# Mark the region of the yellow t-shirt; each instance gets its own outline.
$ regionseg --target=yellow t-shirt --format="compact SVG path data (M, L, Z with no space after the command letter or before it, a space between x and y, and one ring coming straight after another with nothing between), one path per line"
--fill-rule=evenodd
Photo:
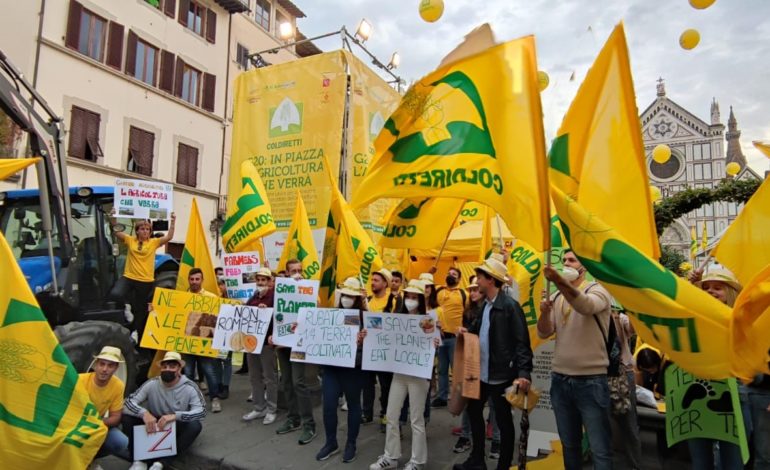
M155 253L160 244L160 238L152 238L143 242L140 251L138 240L134 237L128 235L123 239L128 249L124 273L125 277L136 281L147 282L154 282L154 271Z
M79 374L78 380L84 387L87 390L90 400L96 405L99 415L103 417L109 412L121 411L123 407L124 384L121 380L113 375L105 387L98 386L94 381L94 372Z
M439 319L442 331L446 333L456 334L460 327L462 327L462 320L465 307L463 303L463 294L460 288L451 288L445 287L437 292L437 300L441 310Z
M389 294L385 293L387 294L380 298L373 296L367 301L368 307L368 311L373 312L383 312L388 302Z

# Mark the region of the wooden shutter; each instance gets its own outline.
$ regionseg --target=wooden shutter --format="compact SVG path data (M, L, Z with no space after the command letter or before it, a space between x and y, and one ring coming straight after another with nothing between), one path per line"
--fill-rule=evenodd
M166 15L172 18L176 17L175 16L176 10L176 4L175 0L164 0L163 5L163 10Z
M173 94L174 90L174 67L175 55L167 50L160 51L161 56L160 63L160 71L159 88L164 91Z
M198 156L199 152L197 148L190 147L188 151L188 185L192 187L197 187L197 168Z
M188 163L187 165L188 154L187 149L189 148L185 144L179 143L178 148L177 168L176 181L177 183L187 185L188 173Z
M181 58L177 57L175 70L174 91L174 95L180 98L182 97L182 93L184 72L184 67L185 63Z
M85 158L86 148L86 141L85 137L87 124L86 121L85 110L72 105L71 111L71 115L69 131L69 141L68 154L73 157L81 158Z
M70 1L68 20L65 41L65 45L70 48L77 50L79 45L80 25L82 13L82 5L74 0Z
M211 74L205 73L203 75L203 87L202 106L206 111L214 112L215 102L216 76Z
M213 44L216 40L216 24L217 16L215 12L211 9L207 9L206 12L205 28L206 26L205 36L208 41Z
M136 58L136 53L137 47L138 37L133 31L129 30L127 44L126 52L126 56L125 73L132 76L135 76Z
M109 33L108 46L107 59L106 61L107 65L121 71L123 52L123 44L124 26L115 22L109 22Z
M129 153L136 166L135 172L148 176L152 175L153 158L154 148L154 134L150 132L131 126L129 140Z
M187 26L187 20L188 14L190 7L190 0L179 0L178 19L179 23L186 27Z
M89 160L96 162L99 157L103 156L99 142L100 114L88 111L85 112L86 118L86 123L85 142L91 154L87 154L83 156L90 156Z

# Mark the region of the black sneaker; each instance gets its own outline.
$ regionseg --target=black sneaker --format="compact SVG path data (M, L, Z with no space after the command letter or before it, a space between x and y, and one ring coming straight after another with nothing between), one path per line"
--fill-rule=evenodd
M460 437L456 443L453 449L453 453L463 453L470 450L472 446L470 439L464 437Z
M321 461L325 461L333 455L339 452L339 448L336 443L332 444L326 443L322 448L316 455L316 460Z
M347 443L344 451L342 459L343 463L348 463L352 462L356 459L357 455L357 451L355 443Z
M222 386L222 387L218 395L220 399L227 399L229 396L229 386Z
M371 416L366 415L362 415L361 419L361 423L364 424L369 424L373 422L373 417Z
M431 407L434 408L439 408L446 407L447 405L447 401L438 397L431 402Z
M489 458L495 460L499 459L500 455L500 442L496 441L492 441L490 450L489 454Z
M460 464L454 464L453 470L487 470L486 464L483 460L479 461L474 459L473 457L469 457L466 461Z

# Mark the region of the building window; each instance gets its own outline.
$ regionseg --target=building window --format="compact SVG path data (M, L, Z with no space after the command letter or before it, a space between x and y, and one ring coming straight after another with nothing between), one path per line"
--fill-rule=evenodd
M267 31L270 31L270 2L266 0L256 0L255 11L255 21L263 28Z
M177 171L176 180L177 183L192 187L197 187L197 177L198 149L193 147L179 142L178 149Z
M697 144L693 146L693 159L696 160L701 160L702 158L701 146Z
M134 77L152 86L155 85L157 65L158 61L158 49L147 43L141 40L138 40L136 46L136 53Z
M708 144L702 144L702 155L704 160L710 160L711 158L711 145L707 143Z
M249 50L238 42L237 47L236 60L240 68L244 70L248 70L250 61L249 60Z
M69 47L95 60L103 62L104 56L107 28L107 20L86 9L79 3L71 0L70 5L65 44Z
M184 67L182 77L182 85L181 98L186 101L194 105L198 105L199 103L201 80L201 72L185 64Z
M128 151L129 155L127 170L147 176L152 176L152 172L154 156L154 143L155 137L154 133L132 126L131 125L130 130Z
M708 204L704 206L705 212L705 216L708 217L713 217L714 215L714 208L712 204Z
M189 2L189 9L187 13L187 22L186 26L191 30L200 35L203 36L204 32L204 23L207 9L201 5L193 1Z
M104 156L99 142L100 114L72 105L69 134L69 141L68 154L73 157L89 161L96 162L98 158Z

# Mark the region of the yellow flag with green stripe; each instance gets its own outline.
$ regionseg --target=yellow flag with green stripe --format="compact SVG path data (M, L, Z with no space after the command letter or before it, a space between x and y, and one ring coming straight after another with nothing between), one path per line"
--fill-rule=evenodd
M306 208L300 192L298 190L296 206L289 229L287 239L282 252L278 265L278 269L284 269L288 260L297 259L302 263L304 278L318 280L321 276L321 268L312 234L312 230L309 223Z
M483 263L488 257L492 255L494 246L492 238L492 218L495 214L488 207L484 207L484 214L481 238L479 248L479 262Z
M550 150L550 181L589 211L602 219L647 255L655 259L659 258L660 252L649 193L649 186L640 127L624 31L622 22L614 30L589 71L566 115Z
M770 337L767 333L770 329L770 263L765 268L755 275L749 283L745 284L736 301L731 319L730 338L730 347L733 353L732 369L735 376L741 378L750 380L757 374L770 374Z
M337 286L337 272L336 255L340 224L338 219L334 210L334 197L328 214L324 244L324 248L322 254L322 262L321 279L319 285L319 300L322 305L328 307L333 307L334 294Z
M379 242L380 246L388 248L403 248L410 249L419 248L428 249L440 246L454 226L458 216L466 201L460 199L442 198L423 198L415 200L405 199L387 216L387 224Z
M534 38L530 36L494 46L442 66L413 85L402 99L398 108L386 122L375 143L375 154L368 167L366 176L354 194L350 205L359 209L380 198L455 198L478 201L499 213L518 238L523 239L541 251L548 246L550 233L548 215L547 174Z
M193 197L188 228L179 268L176 289L185 291L189 289L188 276L191 269L196 267L201 269L203 274L203 289L219 296L219 292L217 280L208 244L198 208L196 199Z
M228 201L229 208L222 230L223 243L225 251L229 253L236 252L248 251L259 243L259 239L274 232L276 228L272 215L272 211L263 182L254 165L249 159L241 163L241 189L239 197L233 201Z
M382 261L378 252L371 239L355 216L353 211L339 191L334 187L331 211L335 212L335 219L339 221L339 233L337 239L336 261L337 265L337 278L344 281L347 277L357 277L366 286L372 274L382 268Z
M5 237L0 232L0 264L3 274L3 281L0 287L0 461L5 469L37 470L41 468L82 469L90 463L104 440L107 430L96 408L90 401L88 393L78 382L78 374L54 335L13 256Z
M697 238L695 226L692 226L691 229L690 252L690 256L691 260L694 260L696 256L697 252Z

